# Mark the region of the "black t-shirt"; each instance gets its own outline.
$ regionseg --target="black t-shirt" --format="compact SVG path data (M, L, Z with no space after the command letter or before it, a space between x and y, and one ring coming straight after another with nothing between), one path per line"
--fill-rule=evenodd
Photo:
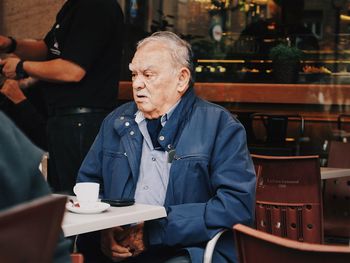
M48 48L48 60L60 58L76 63L86 70L86 75L79 83L64 83L42 82L49 109L65 107L78 107L111 108L115 107L117 100L123 41L123 14L116 0L68 0L64 5L57 15L55 24L46 36L44 40Z

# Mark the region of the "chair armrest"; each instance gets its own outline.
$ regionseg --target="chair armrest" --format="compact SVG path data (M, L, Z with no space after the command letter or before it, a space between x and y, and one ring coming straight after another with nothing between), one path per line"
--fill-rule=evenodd
M215 247L218 240L221 236L223 233L227 231L227 229L224 229L219 232L210 240L209 240L207 244L204 252L204 256L203 263L210 263L212 262L212 258Z
M72 263L82 263L84 262L84 258L82 254L78 253L72 253L71 256Z

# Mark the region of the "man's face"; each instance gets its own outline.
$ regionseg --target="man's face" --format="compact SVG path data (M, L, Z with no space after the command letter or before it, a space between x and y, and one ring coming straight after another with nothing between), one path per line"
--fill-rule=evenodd
M182 90L179 88L181 85L181 69L174 66L174 63L168 50L163 43L155 42L149 42L137 50L129 67L132 73L133 96L139 110L143 112L146 118L156 118L164 114L180 99Z

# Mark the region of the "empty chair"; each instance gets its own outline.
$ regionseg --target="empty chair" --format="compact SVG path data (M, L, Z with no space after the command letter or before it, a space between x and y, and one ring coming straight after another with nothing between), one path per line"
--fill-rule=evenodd
M350 262L350 247L342 246L337 246L303 243L279 237L256 230L243 225L238 224L233 227L236 240L236 246L240 263L258 263L265 262L272 263L276 262L291 263L308 263L312 262L323 263L346 263Z
M300 141L306 139L303 137L304 133L304 118L297 114L290 115L263 113L254 113L250 115L252 131L251 137L256 140L249 145L250 152L254 154L277 155L300 155ZM288 127L297 124L296 130L293 134L293 138L288 136L288 130L293 130L293 127Z
M321 183L319 161L318 156L270 156L252 155L257 177L256 196L256 229L279 236L299 241L303 241L313 243L323 243L323 237L322 203L321 192Z
M326 237L332 237L332 241L343 241L348 243L350 238L350 177L345 177L341 178L324 180L324 228ZM328 156L328 167L339 168L350 168L350 143L345 143L337 141L332 141L330 144Z
M0 212L0 262L13 263L24 262L47 263L52 262L53 252L56 246L61 228L61 224L65 209L66 197L62 196L45 196L30 202L18 205L12 208Z
M333 134L336 140L344 142L348 142L348 141L350 137L350 123L349 125L350 119L350 114L339 114L337 118L337 130L333 130Z

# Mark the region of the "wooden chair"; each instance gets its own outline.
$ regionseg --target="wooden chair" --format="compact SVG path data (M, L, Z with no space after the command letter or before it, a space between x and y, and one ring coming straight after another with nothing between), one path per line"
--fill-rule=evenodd
M333 241L343 241L349 243L350 235L350 177L345 177L341 178L324 180L324 229L326 237L331 237ZM337 141L332 141L330 144L328 158L328 167L339 168L350 168L350 143L345 143Z
M9 209L0 212L0 262L12 263L25 262L47 263L52 262L53 253L61 230L61 224L65 209L66 197L62 196L51 196L51 195L36 199L30 202L21 204Z
M313 243L323 243L323 231L321 185L320 169L318 156L270 156L252 155L257 177L256 196L256 229L279 236L299 241L303 241Z
M283 262L284 263L308 263L312 262L323 263L346 263L350 262L350 247L342 246L337 246L303 243L292 240L279 237L256 230L243 225L238 224L233 227L236 240L236 247L239 260L240 263L258 263L262 262L277 263Z

